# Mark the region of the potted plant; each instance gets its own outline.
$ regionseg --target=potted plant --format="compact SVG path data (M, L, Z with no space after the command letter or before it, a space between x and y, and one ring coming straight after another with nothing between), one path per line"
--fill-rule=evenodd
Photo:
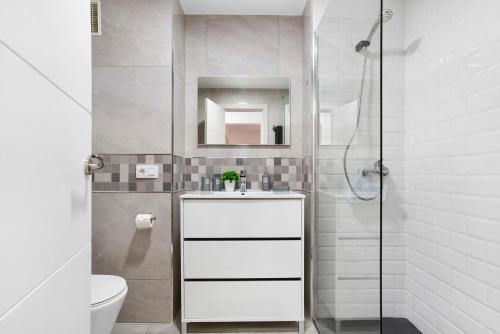
M225 190L228 192L234 192L236 183L239 179L239 175L234 171L230 170L232 171L227 171L222 174L221 179L224 184Z

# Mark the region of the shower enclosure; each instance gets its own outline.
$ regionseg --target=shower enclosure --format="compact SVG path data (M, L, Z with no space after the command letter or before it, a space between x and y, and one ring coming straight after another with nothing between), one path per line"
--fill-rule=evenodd
M315 90L314 201L313 319L320 334L339 333L430 334L499 333L500 323L500 108L500 0L461 1L427 0L331 0L316 30Z
M403 283L404 277L402 219L400 204L400 181L402 153L396 145L402 145L402 114L403 82L397 71L401 69L401 53L388 54L387 46L397 41L398 4L371 0L339 0L331 2L316 32L316 122L315 126L316 146L314 155L316 179L315 186L315 247L314 312L315 324L320 333L392 333L390 329L407 327L405 321L398 316L398 307L404 302ZM392 40L388 45L384 39L389 33ZM388 138L388 144L383 143Z

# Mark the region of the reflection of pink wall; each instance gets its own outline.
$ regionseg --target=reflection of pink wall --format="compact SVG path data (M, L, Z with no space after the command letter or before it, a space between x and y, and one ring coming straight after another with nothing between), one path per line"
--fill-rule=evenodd
M226 144L249 144L253 145L257 144L261 144L260 138L261 136L261 124L226 124Z

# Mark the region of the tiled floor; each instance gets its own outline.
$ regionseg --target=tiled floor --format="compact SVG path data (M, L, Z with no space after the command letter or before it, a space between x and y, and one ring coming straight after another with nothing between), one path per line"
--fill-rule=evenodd
M293 322L288 323L207 323L199 324L193 323L188 326L188 333L195 333L199 334L210 333L210 334L217 333L231 334L236 333L241 334L246 333L285 334L298 333L297 323ZM112 334L180 334L180 324L177 322L170 324L128 324L120 323L115 325ZM306 320L305 329L305 334L318 334L312 322Z
M173 334L179 334L180 330L176 324L147 324L123 323L115 324L112 334Z
M380 322L376 320L354 320L337 322L333 319L323 318L317 320L316 325L322 334L376 334L380 333ZM422 334L411 322L403 318L383 318L383 334Z

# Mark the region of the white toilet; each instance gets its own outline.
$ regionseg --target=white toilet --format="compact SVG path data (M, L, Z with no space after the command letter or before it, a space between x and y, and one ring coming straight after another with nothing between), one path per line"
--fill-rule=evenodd
M125 279L117 276L105 275L91 275L91 334L110 334L120 310L126 297L128 289Z

